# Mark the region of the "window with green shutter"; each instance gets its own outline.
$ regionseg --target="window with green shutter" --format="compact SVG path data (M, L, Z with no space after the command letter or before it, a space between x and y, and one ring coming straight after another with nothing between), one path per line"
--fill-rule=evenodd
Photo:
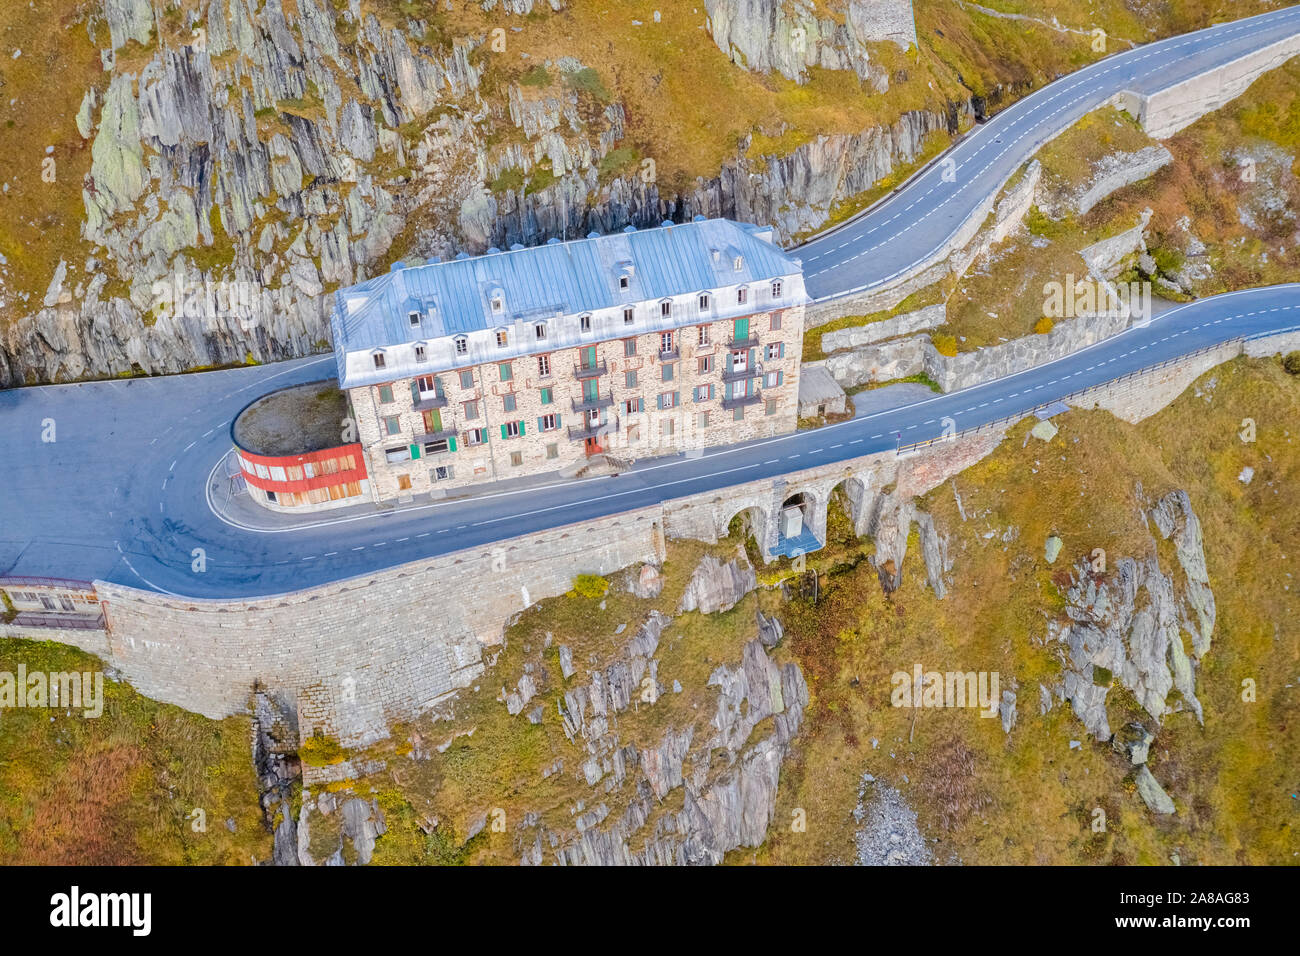
M421 449L420 445L414 443L409 446L411 458L413 460L417 460L421 458Z
M553 392L552 388L541 388L541 405L550 405L553 401Z
M391 385L381 385L379 388L379 401L383 404L389 404L394 401L393 392Z
M734 327L734 341L743 341L749 337L749 318L735 320Z
M503 382L509 382L512 378L512 367L510 363L502 363L499 365L500 379Z

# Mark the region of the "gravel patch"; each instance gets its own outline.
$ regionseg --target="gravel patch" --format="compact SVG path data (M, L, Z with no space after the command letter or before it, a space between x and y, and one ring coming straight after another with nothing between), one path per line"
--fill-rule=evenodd
M897 865L907 866L932 865L931 854L918 827L916 813L912 811L899 791L874 779L869 773L863 775L853 819L860 825L854 837L857 850L857 865L868 866Z

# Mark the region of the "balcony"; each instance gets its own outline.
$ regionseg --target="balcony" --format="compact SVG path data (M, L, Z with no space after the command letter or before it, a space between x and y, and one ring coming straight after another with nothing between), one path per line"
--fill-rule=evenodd
M571 401L571 407L573 412L580 413L607 408L614 404L614 400L611 392L603 397L599 396L591 399L575 400Z
M458 432L454 429L444 429L436 432L416 434L413 439L414 443L422 444L435 441L451 439L457 436Z
M761 367L757 366L753 368L747 368L735 369L723 372L722 377L722 381L728 383L759 377L763 374Z
M602 359L597 365L582 365L576 366L574 371L575 377L579 380L584 380L601 376L607 374L607 363Z
M727 341L726 346L728 350L737 350L741 349L754 348L759 345L759 338L755 335L751 335L744 339L732 339Z
M760 403L763 399L760 391L755 393L728 399L724 398L722 402L722 409L728 410Z
M570 440L581 440L615 433L619 427L617 418L605 422L593 424L589 423L576 427L568 427L567 432Z
M446 407L449 402L444 394L420 392L412 407L416 411L422 411L440 409Z
M680 359L680 348L674 348L669 350L661 350L658 354L660 362L671 362Z

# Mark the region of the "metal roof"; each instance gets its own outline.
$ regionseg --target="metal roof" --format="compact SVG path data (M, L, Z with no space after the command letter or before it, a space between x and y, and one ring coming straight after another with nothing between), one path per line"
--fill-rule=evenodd
M507 326L520 319L540 320L801 273L801 263L771 242L769 229L722 219L696 221L623 232L408 267L396 264L389 272L337 291L332 328L341 371L345 353ZM412 325L409 316L414 310L421 313L419 325ZM493 312L492 297L501 297L501 312ZM628 275L628 289L620 288L620 275Z

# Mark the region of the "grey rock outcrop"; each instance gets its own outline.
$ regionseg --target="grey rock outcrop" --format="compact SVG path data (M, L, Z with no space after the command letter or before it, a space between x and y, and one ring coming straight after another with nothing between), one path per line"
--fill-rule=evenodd
M687 585L679 604L679 610L685 612L697 610L707 614L731 609L757 585L756 570L738 558L724 564L712 555L706 555L700 562Z
M644 564L637 573L631 589L632 593L639 598L646 599L653 599L658 597L663 588L663 578L658 568L650 564Z
M998 708L1004 733L1009 733L1015 725L1017 720L1016 693L1012 690L1002 690Z
M258 688L253 695L252 754L264 817L273 834L272 858L269 863L276 866L298 865L298 840L297 823L291 811L294 786L301 780L300 766L297 759L298 737L297 716L292 704Z
M1146 765L1142 764L1138 769L1136 776L1136 782L1137 790L1143 801L1152 812L1163 815L1175 814L1176 810L1175 804L1159 783Z
M866 42L893 41L904 49L917 41L910 0L849 0L836 12L840 17L818 17L818 7L808 0L784 3L773 0L706 0L710 34L719 48L735 62L755 72L777 72L798 83L807 79L807 69L851 70L881 93L888 89L889 74L871 62Z
M1120 558L1109 576L1096 575L1085 557L1076 562L1065 610L1072 622L1054 635L1068 650L1064 677L1060 690L1086 728L1097 740L1110 740L1112 733L1104 701L1114 681L1128 689L1150 716L1158 722L1171 712L1170 694L1176 690L1181 704L1202 720L1202 707L1195 690L1195 667L1209 649L1215 614L1213 595L1206 575L1200 527L1185 491L1174 491L1164 496L1146 512L1162 537L1172 538L1185 583L1180 591L1154 555L1140 561L1128 557ZM1181 636L1185 630L1192 635L1192 652L1189 656Z
M588 784L611 792L617 787L631 788L633 795L621 814L611 817L604 802L575 818L575 833L564 835L539 826L522 837L521 861L527 864L650 865L715 864L736 847L761 845L773 817L781 763L802 721L809 693L797 664L778 665L766 654L761 634L781 631L775 619L758 618L759 636L744 643L740 663L715 667L707 684L718 689L716 709L708 721L668 727L653 745L638 747L619 743L617 720L634 702L621 688L640 685L638 675L653 677L658 663L652 659L669 619L652 615L618 660L591 674L591 683L566 692L563 705L567 731L584 741L589 755L582 771ZM656 814L657 808L677 790L683 791L681 810ZM750 744L755 728L771 719L771 732ZM636 696L637 707L656 707L655 694Z
M1182 489L1163 496L1150 511L1151 518L1162 538L1173 541L1177 559L1185 575L1183 627L1192 635L1193 652L1199 658L1209 651L1216 619L1216 608L1214 596L1209 584L1200 523L1192 508L1189 496Z
M883 589L890 594L902 584L902 569L912 522L917 523L928 585L941 600L948 594L946 577L952 566L947 537L938 531L931 515L917 509L913 501L898 494L882 492L871 498L867 506L870 510L866 526L875 546L875 552L868 559L875 567Z

